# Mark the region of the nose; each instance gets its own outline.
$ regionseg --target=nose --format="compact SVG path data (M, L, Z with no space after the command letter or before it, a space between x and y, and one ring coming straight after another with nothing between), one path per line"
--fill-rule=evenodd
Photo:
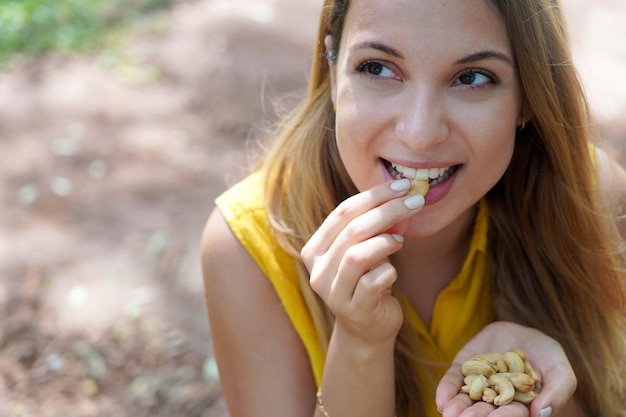
M445 100L441 93L432 88L425 87L423 88L407 90L405 96L398 105L398 110L395 128L395 132L398 137L416 152L425 150L447 139L449 132L447 113L445 107Z

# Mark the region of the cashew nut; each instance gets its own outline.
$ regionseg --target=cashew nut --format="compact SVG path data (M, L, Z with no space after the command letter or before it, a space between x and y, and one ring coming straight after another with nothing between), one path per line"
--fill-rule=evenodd
M461 387L461 391L469 394L471 385L475 379L476 379L480 376L479 375L471 374L473 375L469 375L465 376L464 381L465 385Z
M536 398L538 394L534 391L529 391L531 392L524 393L517 391L514 396L513 400L528 405Z
M473 381L470 386L469 395L472 400L477 401L482 399L484 388L489 388L490 384L486 377L483 375L478 375Z
M504 360L504 355L500 353L485 353L483 354L479 354L474 356L474 358L481 359L486 361L495 366L497 372L508 372L508 367Z
M534 382L537 383L541 382L541 378L539 375L528 361L527 360L524 362L525 368L525 373L529 375L533 378Z
M523 393L527 393L533 391L535 387L535 383L533 378L529 375L525 373L503 373L507 378L513 385L518 392Z
M504 360L508 367L508 371L511 373L523 373L525 368L524 362L520 355L513 351L509 351L504 354Z
M491 363L496 364L496 363L504 358L504 354L498 353L493 352L491 353L485 353L474 355L473 358L480 359L487 361Z
M515 389L513 385L504 375L500 374L495 374L489 377L489 382L495 390L499 395L495 397L494 401L494 405L499 406L505 405L511 403L515 395Z
M487 353L475 355L462 364L465 385L461 388L462 392L467 393L473 401L481 401L500 406L516 401L529 405L537 395L534 390L540 377L530 364L524 353L518 349L512 349L503 354L497 353Z
M493 404L497 395L497 393L494 389L490 388L486 388L483 390L482 401L491 404Z
M541 379L539 375L534 369L528 360L524 352L519 349L511 349L510 351L518 354L523 361L524 363L524 372L529 375L534 379L535 383L537 383L541 382Z
M483 375L488 377L496 373L496 366L493 364L485 360L477 358L473 358L463 363L462 368L462 372L464 376L471 375Z
M429 189L429 184L428 180L420 180L412 178L410 178L411 186L411 187L407 195L411 196L419 194L423 196L425 196L427 193Z

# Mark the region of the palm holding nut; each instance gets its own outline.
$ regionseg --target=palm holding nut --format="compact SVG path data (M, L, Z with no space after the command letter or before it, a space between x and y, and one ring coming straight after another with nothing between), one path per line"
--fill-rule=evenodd
M576 378L563 350L555 340L534 329L507 322L494 322L486 327L458 353L451 367L441 380L436 392L436 402L444 417L458 417L470 412L472 416L492 416L539 417L541 411L550 406L556 415L571 400L576 387ZM505 364L503 352L507 352L517 347L525 353L524 357L532 366L533 371L528 371L533 375L517 376L506 375L502 375ZM462 387L467 385L462 365L472 358L479 358L470 365L490 375L484 377L487 381L476 382L473 392L474 399L470 398L470 391L473 381L462 391ZM500 360L491 357L485 361L484 352L499 352ZM483 391L478 400L478 393L482 384ZM502 396L497 401L500 406L495 404L497 396Z

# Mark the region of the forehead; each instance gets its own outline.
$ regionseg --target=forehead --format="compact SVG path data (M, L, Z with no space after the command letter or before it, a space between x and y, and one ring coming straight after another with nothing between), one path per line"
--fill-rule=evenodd
M417 49L427 46L431 49L445 48L445 50L458 49L465 53L466 48L495 47L503 52L510 52L510 45L506 28L502 17L495 4L490 0L352 0L346 18L342 38L342 43L358 42L364 38L374 38L388 42L400 47Z

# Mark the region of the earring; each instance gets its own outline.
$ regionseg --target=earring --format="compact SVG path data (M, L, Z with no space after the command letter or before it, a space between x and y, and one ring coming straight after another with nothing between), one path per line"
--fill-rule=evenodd
M526 121L525 117L522 116L521 124L520 125L519 129L520 131L524 129L526 125Z
M333 112L336 113L337 109L336 105L333 105Z

